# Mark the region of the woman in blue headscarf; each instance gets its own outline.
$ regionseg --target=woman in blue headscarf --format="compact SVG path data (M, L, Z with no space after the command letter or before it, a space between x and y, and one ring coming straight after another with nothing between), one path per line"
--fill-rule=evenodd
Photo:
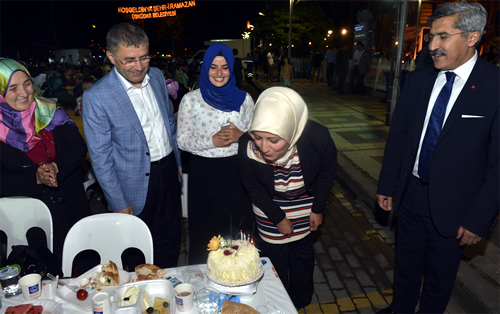
M237 160L238 140L242 134L248 130L253 117L254 103L250 95L236 87L236 80L233 74L234 54L227 45L214 42L205 53L200 74L199 89L187 93L182 99L178 113L177 130L177 141L179 148L192 154L189 169L188 194L188 215L190 244L189 251L189 264L207 263L207 245L211 237L220 234L225 237L233 237L241 230L246 233L250 233L253 226L253 218L251 202L240 181Z

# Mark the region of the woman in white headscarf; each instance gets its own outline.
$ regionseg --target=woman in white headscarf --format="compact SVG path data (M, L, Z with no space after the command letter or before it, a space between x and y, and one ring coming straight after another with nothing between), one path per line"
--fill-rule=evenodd
M282 87L273 87L264 91L257 101L252 123L248 132L239 138L239 166L243 183L251 197L260 237L257 244L263 255L270 258L296 308L302 308L310 304L313 291L314 251L311 231L316 231L322 222L322 214L334 181L337 159L335 145L327 129L316 122L308 120L307 107L300 95L290 88Z

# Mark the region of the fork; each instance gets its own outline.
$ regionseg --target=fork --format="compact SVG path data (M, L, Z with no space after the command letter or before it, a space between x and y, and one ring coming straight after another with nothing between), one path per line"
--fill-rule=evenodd
M79 291L77 290L80 290L80 287L75 286L71 285L68 285L59 280L59 276L55 276L49 273L46 273L47 277L55 281L63 286L64 286L71 290L75 292L75 293Z

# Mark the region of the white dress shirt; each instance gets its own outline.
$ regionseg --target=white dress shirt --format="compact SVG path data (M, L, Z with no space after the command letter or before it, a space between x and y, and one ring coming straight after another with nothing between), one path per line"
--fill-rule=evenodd
M356 49L353 54L353 62L354 60L353 64L355 65L359 65L359 61L363 52L365 52L363 51L365 50L361 51L357 49Z
M442 127L445 125L447 118L453 107L455 102L456 101L473 69L477 59L477 50L474 56L468 61L452 71L456 74L450 98L448 102ZM416 159L413 169L413 175L418 177L418 166L421 149L427 128L428 123L436 100L441 90L447 81L445 73L449 71L440 71L437 77L430 97L423 127Z
M248 131L252 120L255 107L253 100L248 93L243 103L240 108L239 112L235 111L226 112L216 109L205 102L202 96L200 88L188 93L182 98L178 113L177 128L177 144L180 149L190 152L195 155L210 158L216 158L233 156L238 153L238 143L233 143L228 147L216 147L213 143L212 136L221 130L221 126L229 121L233 123L237 128L243 132Z
M116 67L112 70L116 71L126 91L138 117L148 144L151 162L158 161L167 156L172 152L172 148L160 110L152 89L149 83L150 78L148 74L145 75L141 88L135 87L129 82L117 71Z

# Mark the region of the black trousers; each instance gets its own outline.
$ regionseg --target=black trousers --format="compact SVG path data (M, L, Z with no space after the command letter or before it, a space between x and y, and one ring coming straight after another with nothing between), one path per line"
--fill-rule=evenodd
M341 67L343 68L338 68L337 73L338 71L338 76L337 89L339 94L344 94L345 92L345 81L347 76L348 68L346 67Z
M313 278L314 266L314 251L312 234L310 234L302 239L297 241L283 244L273 244L266 242L259 238L259 242L257 242L257 246L261 251L261 256L269 258L272 263L296 308L303 308L311 303L314 286Z
M335 66L335 62L331 62L333 63L328 63L327 72L327 77L328 87L333 87L334 82Z
M391 308L398 313L414 313L421 292L419 313L443 313L451 296L454 282L458 269L463 250L459 245L460 241L453 237L449 238L441 236L434 226L429 206L428 184L424 184L417 178L412 176L407 192L398 212L398 221L397 244L396 263L394 275L394 293Z
M359 67L358 65L354 65L351 71L350 76L350 92L352 93L356 93L358 92L359 78Z
M180 242L181 232L180 223L181 201L180 197L181 189L181 185L178 179L178 167L173 153L160 162L152 163L147 196L145 205L143 211L138 215L148 226L152 234L154 250L154 263L161 268L168 268L177 266L180 249Z
M367 93L366 88L364 81L365 79L366 73L358 73L357 83L357 87L356 89L357 93L364 94L366 94Z

